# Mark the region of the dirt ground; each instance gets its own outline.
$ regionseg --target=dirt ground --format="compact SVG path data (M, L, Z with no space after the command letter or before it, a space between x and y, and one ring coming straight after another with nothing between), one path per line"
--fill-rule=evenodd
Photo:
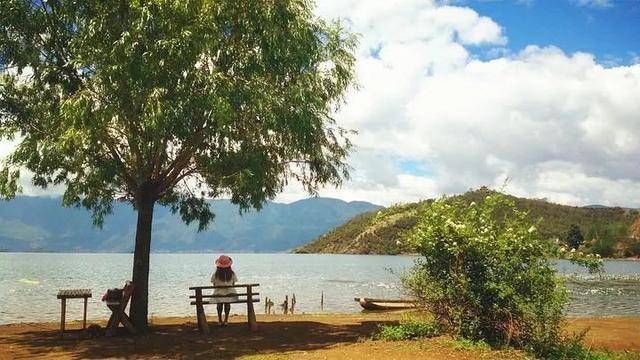
M64 339L59 339L58 323L33 323L0 325L0 359L91 359L114 358L189 359L195 358L212 359L279 359L283 358L312 359L502 359L524 358L523 353L512 351L498 351L460 346L447 337L413 341L387 342L370 340L379 325L396 322L402 315L398 313L364 313L343 315L258 315L259 330L250 333L244 316L233 316L228 327L211 326L211 334L205 336L197 332L195 318L154 318L149 333L133 336L122 333L113 338L97 337L87 339L87 334L79 329L81 324L77 322L70 323ZM585 341L594 348L640 352L640 318L582 318L569 320L569 331L577 331L590 328Z

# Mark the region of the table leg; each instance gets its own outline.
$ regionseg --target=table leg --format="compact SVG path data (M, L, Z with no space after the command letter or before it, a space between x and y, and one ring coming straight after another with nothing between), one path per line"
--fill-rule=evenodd
M60 328L61 332L60 336L63 337L65 328L65 324L66 308L66 300L67 299L63 298L61 300L61 321Z
M84 304L83 321L83 329L86 329L87 310L87 304L88 300L85 296L84 300Z

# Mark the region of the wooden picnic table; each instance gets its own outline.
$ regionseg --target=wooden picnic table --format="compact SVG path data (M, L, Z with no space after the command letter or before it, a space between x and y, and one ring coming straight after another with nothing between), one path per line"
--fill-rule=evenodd
M86 327L87 307L88 298L92 297L91 289L60 289L56 297L61 300L61 315L60 336L63 337L65 328L66 306L66 300L69 299L81 298L84 300L83 323L83 329L87 328Z

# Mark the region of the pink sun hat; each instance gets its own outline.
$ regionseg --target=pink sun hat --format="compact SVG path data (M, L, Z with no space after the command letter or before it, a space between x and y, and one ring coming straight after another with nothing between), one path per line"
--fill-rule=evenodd
M216 267L223 268L230 268L233 262L230 256L222 255L215 260L215 263Z

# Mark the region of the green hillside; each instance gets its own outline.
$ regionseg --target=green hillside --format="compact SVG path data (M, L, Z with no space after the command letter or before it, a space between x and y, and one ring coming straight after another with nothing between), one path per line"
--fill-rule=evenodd
M517 207L528 212L532 220L541 219L538 229L544 239L564 241L570 228L574 224L578 226L585 239L581 249L596 252L608 257L640 256L640 232L633 229L640 229L639 210L599 206L577 207L555 204L542 199L530 199L507 196L515 201ZM411 253L411 249L403 248L399 243L401 231L412 227L417 221L416 214L419 206L428 206L430 199L422 202L391 206L387 209L360 214L339 227L335 228L311 242L295 250L298 253L338 253L361 254L390 254ZM458 196L468 202L480 202L492 191L484 187Z

